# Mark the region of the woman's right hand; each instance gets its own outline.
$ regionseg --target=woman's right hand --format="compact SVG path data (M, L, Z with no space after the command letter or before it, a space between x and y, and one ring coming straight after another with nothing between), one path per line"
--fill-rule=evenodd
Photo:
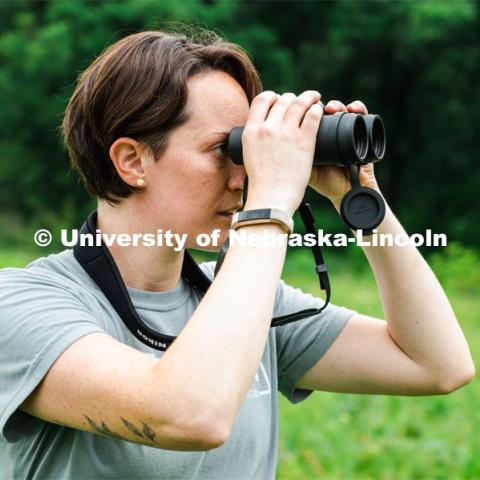
M253 205L257 208L278 208L293 216L304 195L311 173L317 133L324 109L318 103L322 95L316 91L306 91L297 97L291 93L286 93L280 96L271 91L264 91L253 99L242 137L243 155L245 168L249 179L249 188L247 204Z

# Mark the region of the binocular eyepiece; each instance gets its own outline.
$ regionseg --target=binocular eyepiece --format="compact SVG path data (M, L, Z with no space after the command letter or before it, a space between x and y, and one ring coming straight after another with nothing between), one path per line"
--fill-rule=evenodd
M334 165L342 167L349 166L351 185L351 189L343 198L340 209L342 218L349 227L355 230L362 230L364 234L370 234L383 220L385 213L385 204L381 195L375 190L361 185L359 179L359 170L361 165L382 160L385 154L386 146L386 138L385 129L380 116L371 114L367 115L344 112L338 112L332 115L324 114L317 133L313 165ZM242 140L243 126L231 131L228 140L228 153L233 162L239 165L243 164Z
M361 165L382 160L386 149L386 136L384 126L380 116L371 114L367 115L343 112L338 112L332 115L324 114L317 133L313 165L328 165L347 166L353 164ZM228 149L229 155L233 162L239 165L243 164L242 144L241 139L244 127L239 127L232 130L228 139Z

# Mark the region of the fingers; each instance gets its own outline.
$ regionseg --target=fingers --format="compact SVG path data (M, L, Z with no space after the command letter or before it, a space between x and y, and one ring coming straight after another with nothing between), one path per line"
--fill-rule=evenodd
M320 101L321 95L318 91L313 90L309 90L304 92L300 95L292 100L285 114L284 122L294 127L299 127L307 111L315 104Z
M258 124L264 122L272 106L277 100L277 94L272 91L263 91L253 99L249 112L247 120L251 125Z
M341 102L336 100L332 100L328 102L328 103L325 107L325 112L329 114L333 114L337 112L345 111L346 112L347 111L347 107Z
M321 96L318 91L306 91L297 97L297 96L289 92L280 96L271 91L264 91L253 100L249 113L248 121L251 125L260 123L267 120L271 123L285 122L297 126L299 126L306 112L312 105L320 100Z
M281 96L272 91L265 91L254 98L249 112L248 121L251 125L261 123L267 120L272 123L284 122L290 125L297 127L301 125L307 111L309 111L313 105L320 101L321 95L318 91L311 90L304 92L297 97L292 93L285 93ZM368 114L368 110L363 102L357 100L350 103L346 106L341 102L337 100L331 100L324 108L324 112L328 114L333 114L339 112L347 112L363 114ZM307 123L305 128L309 129L312 123L315 124L317 117L321 114L316 106L310 114L311 117Z
M337 112L342 112L342 111L346 112L364 114L368 114L368 110L363 102L357 100L351 103L346 106L341 102L336 100L332 100L328 102L325 108L325 112L329 114L333 114Z
M318 130L320 122L322 118L324 110L321 102L317 102L311 106L305 114L300 129L306 133L307 137L312 139L313 142L316 138L316 134Z
M280 122L284 120L285 114L291 105L297 97L292 93L284 93L282 96L278 95L278 99L271 109L268 115L268 120L271 122Z
M348 111L352 113L368 114L368 112L367 108L363 102L357 100L347 105L347 107Z

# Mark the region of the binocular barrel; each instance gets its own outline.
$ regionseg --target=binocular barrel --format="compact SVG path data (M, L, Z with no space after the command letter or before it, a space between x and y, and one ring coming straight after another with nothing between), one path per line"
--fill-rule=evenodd
M317 134L313 165L331 165L344 166L352 164L364 164L383 160L386 148L386 135L384 126L380 116L371 114L367 115L343 112L338 112L332 115L324 114L321 121ZM237 127L231 131L228 140L228 153L233 162L239 165L243 164L243 158L241 137L243 132L243 127Z

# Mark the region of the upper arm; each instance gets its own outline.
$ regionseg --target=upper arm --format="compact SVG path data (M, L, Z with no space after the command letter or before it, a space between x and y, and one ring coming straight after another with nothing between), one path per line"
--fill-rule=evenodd
M297 382L297 388L349 393L405 395L419 395L438 394L439 390L435 379L426 370L411 359L395 342L389 333L385 321L365 315L355 314L351 318L340 334L320 360Z
M105 333L95 332L84 336L76 341L59 356L41 382L19 408L24 411L43 420L86 431L116 437L133 442L161 448L185 450L195 450L206 449L200 443L193 429L181 428L179 418L175 418L175 411L169 403L167 394L162 391L157 367L159 360L151 357L114 339Z

